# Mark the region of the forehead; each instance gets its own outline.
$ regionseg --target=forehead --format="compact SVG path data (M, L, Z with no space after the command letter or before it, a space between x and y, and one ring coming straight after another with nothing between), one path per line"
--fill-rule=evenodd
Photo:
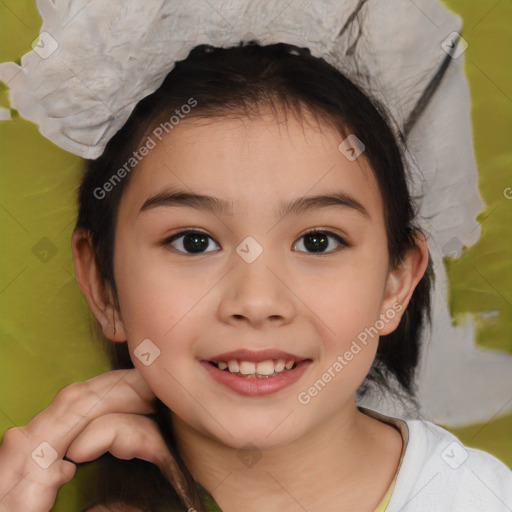
M270 209L272 204L301 196L342 191L354 197L365 206L373 219L382 215L382 201L374 174L363 155L353 161L348 160L338 148L344 137L333 125L304 114L302 120L290 113L281 115L267 113L250 116L184 118L159 140L153 136L154 146L138 164L124 193L121 206L123 210L139 210L146 199L167 189L180 189L225 199L230 203L232 212L248 211L254 208Z

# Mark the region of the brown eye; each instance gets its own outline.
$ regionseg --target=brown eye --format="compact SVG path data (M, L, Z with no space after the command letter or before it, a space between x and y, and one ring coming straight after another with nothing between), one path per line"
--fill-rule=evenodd
M303 244L307 252L316 253L329 253L339 251L340 246L347 247L348 245L343 238L336 234L329 231L321 230L313 230L299 237L304 240ZM334 239L339 244L337 248L327 250L332 243L330 243L330 239Z
M206 249L210 246L209 240L214 240L210 236L202 232L188 230L190 231L183 231L173 235L162 243L162 245L169 245L178 251L190 254L201 254L207 252L212 252L211 250L207 251Z

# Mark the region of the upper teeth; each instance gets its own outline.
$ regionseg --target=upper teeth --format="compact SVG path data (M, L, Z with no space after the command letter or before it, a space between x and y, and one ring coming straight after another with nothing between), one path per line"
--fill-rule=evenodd
M277 360L267 360L258 362L230 360L226 362L224 361L220 361L216 364L220 370L228 369L230 373L238 373L242 375L254 375L269 376L284 371L285 368L289 370L292 368L295 362L294 360L288 360L281 359Z

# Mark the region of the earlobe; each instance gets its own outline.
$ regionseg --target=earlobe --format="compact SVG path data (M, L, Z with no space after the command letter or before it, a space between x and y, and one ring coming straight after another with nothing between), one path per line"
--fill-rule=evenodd
M416 246L409 250L401 264L397 268L390 271L387 281L382 304L381 315L385 315L389 320L380 331L380 335L386 335L391 333L397 328L411 298L415 288L427 269L429 260L429 254L427 242L424 236L421 232L416 232L415 236L416 240Z
M72 248L76 278L79 286L86 299L91 310L96 318L101 324L104 335L109 339L113 341L125 341L127 339L123 322L118 311L114 306L111 291L107 290L105 284L99 275L95 259L95 254L91 238L90 233L81 228L77 228L73 233L72 238Z

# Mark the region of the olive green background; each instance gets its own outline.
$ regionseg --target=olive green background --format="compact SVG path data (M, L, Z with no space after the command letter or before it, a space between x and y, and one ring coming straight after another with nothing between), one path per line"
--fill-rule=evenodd
M76 193L82 169L82 161L43 138L35 125L18 117L14 111L14 121L0 123L0 410L0 434L12 426L27 424L34 415L49 404L59 389L71 382L85 380L109 369L106 359L91 334L92 319L86 303L75 282L70 243L71 233L76 213ZM455 323L470 312L477 326L477 343L485 348L512 351L512 201L504 198L503 189L512 186L512 86L511 74L512 50L512 3L505 0L449 0L444 3L464 18L462 35L470 45L465 53L465 70L470 84L475 147L480 179L480 192L487 205L478 218L482 226L482 237L457 260L446 262L450 283L449 305ZM41 23L34 0L5 0L0 3L0 61L16 61L31 48L30 44L38 35ZM502 415L498 412L486 422L456 429L445 425L467 445L489 451L512 467L512 414ZM81 481L90 464L79 468L75 479L61 488L54 511L79 510L78 502L85 497ZM7 88L0 82L0 105L8 106ZM500 311L498 319L484 319L477 313L492 310Z

